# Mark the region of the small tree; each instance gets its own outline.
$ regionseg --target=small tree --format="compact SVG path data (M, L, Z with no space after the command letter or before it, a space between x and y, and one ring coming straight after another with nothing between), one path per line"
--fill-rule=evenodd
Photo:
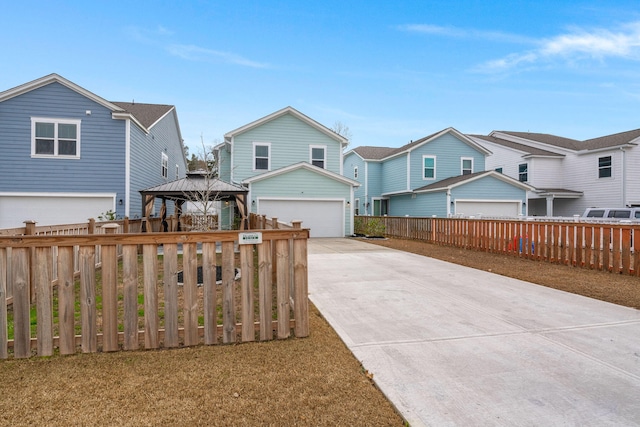
M194 180L201 180L192 192L185 193L186 199L191 203L199 218L194 221L192 216L192 230L197 231L209 231L218 227L211 219L216 211L216 204L220 201L219 192L215 190L213 184L217 177L217 164L212 146L206 146L201 135L201 149L199 157L192 153L192 157L189 163L190 169Z
M347 125L340 121L336 121L331 129L332 130L336 133L347 139L348 142L350 142L352 138L352 133Z

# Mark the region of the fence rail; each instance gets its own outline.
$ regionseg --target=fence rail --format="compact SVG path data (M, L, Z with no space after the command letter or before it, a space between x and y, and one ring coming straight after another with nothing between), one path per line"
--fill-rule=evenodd
M116 234L117 225L106 234L0 236L0 273L8 272L7 266L11 264L10 274L0 274L0 302L6 298L8 285L13 289L13 304L0 304L0 359L8 358L11 350L15 358L52 355L56 348L62 354L75 353L78 348L83 352L110 351L158 348L272 339L289 337L292 331L296 337L308 336L307 247L308 229L249 230L261 234L262 243L241 245L239 232L150 233ZM101 253L101 264L96 263L97 253Z
M431 243L504 254L535 260L631 275L640 276L640 224L566 221L559 222L553 221L488 219L446 218L388 217L358 216L356 220L357 228L365 229L369 226L383 224L386 236L422 240Z

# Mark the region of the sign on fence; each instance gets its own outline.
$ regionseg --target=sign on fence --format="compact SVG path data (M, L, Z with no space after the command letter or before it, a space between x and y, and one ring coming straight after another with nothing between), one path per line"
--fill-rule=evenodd
M262 233L260 232L250 232L246 233L239 233L239 242L237 242L241 245L246 244L261 244L262 242Z

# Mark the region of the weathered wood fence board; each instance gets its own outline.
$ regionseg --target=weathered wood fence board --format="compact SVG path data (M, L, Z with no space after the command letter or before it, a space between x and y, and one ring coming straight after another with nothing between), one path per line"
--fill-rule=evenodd
M561 222L518 220L500 220L457 218L433 218L379 217L359 216L358 221L365 226L370 220L383 221L386 236L424 240L432 243L483 251L508 254L512 256L578 267L640 276L640 224L577 222Z
M86 235L0 236L0 297L4 297L9 282L14 288L13 304L0 304L0 359L50 355L57 350L62 354L103 351L136 350L143 344L147 349L185 345L211 344L272 339L289 337L293 329L295 337L308 337L307 245L308 229L261 229L263 243L240 245L238 232L104 234ZM217 267L221 267L222 277L221 291L216 291ZM178 287L178 265L182 265L183 285ZM35 333L31 331L31 310L36 316ZM241 268L240 281L235 280L235 268ZM34 302L29 286L34 275ZM202 289L199 282L198 268L202 268ZM98 250L102 258L100 265L95 262ZM12 265L11 276L7 275L6 265Z

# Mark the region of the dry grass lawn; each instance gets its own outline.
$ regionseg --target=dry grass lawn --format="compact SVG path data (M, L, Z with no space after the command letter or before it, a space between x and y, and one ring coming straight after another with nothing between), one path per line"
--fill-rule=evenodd
M0 361L0 425L28 425L49 426L94 425L143 426L148 425L267 426L304 425L327 426L402 426L403 420L368 377L358 362L312 305L310 319L311 334L309 338L246 344L206 346L168 350L86 354Z

